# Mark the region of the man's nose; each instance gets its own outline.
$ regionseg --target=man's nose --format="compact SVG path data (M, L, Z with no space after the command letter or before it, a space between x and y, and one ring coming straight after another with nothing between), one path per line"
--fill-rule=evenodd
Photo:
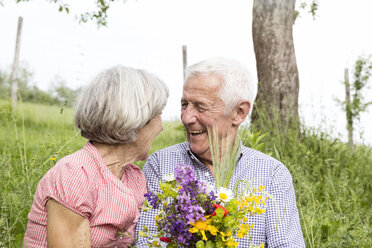
M189 105L184 109L182 109L181 114L181 119L183 124L190 124L196 122L196 111L194 107L190 105Z

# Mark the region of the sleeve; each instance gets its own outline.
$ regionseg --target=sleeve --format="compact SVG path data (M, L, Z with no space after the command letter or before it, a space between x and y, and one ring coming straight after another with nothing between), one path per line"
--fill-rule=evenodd
M73 162L61 162L62 163L56 165L44 179L41 183L40 188L46 195L44 205L51 198L58 202L67 208L87 219L89 219L93 213L95 204L94 189L91 178L85 170L82 165L78 165Z
M143 231L145 225L154 236L157 232L157 229L155 225L155 217L160 211L151 209L147 211L141 210L141 215L139 221L136 226L135 235L136 241L136 247L141 248L148 247L147 245L149 241L149 237L142 237L138 235L140 231ZM143 168L143 171L146 178L147 182L148 191L155 193L160 193L161 191L159 185L159 181L161 178L159 171L159 164L157 154L153 154L147 161Z
M296 204L296 198L291 175L287 168L284 165L280 164L274 172L271 182L269 192L274 198L268 202L267 211L266 229L267 241L267 248L280 247L305 247L304 240L300 224L299 216Z

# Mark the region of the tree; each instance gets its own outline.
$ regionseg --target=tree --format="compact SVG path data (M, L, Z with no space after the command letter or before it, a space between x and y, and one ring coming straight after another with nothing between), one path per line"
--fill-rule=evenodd
M10 77L7 72L0 70L0 99L4 99L9 97L10 95L9 81L9 77Z
M81 90L81 87L74 90L74 89L69 88L66 84L65 80L61 78L57 75L52 82L51 84L51 88L50 93L54 96L53 98L57 100L59 102L69 107L73 107L74 104L77 97Z
M255 54L258 80L258 92L255 105L252 115L252 123L260 128L263 122L278 122L279 127L285 130L288 125L299 124L298 102L299 92L299 76L296 59L293 38L293 25L296 19L299 15L299 11L295 10L296 0L254 0L253 7L252 30L253 41ZM309 9L308 11L314 18L319 5L316 0L311 0L308 5L305 0L300 3L300 9Z
M79 19L78 17L79 22L86 22L90 20L92 20L96 21L98 27L105 26L107 25L107 12L110 7L111 3L116 1L118 0L95 0L97 9L98 10L89 12L81 13L80 14ZM70 11L70 6L67 4L62 0L46 0L48 1L57 4L58 8L58 11L62 12L64 11L67 13L71 12ZM14 0L18 3L23 2L27 2L30 0ZM4 0L0 0L0 6L4 6ZM124 3L127 0L123 0Z
M362 91L366 86L369 80L372 75L372 64L371 57L359 57L356 61L354 67L353 77L354 81L350 84L349 80L348 71L346 68L345 73L345 81L344 81L346 92L346 98L344 102L339 101L346 113L346 117L348 134L348 142L349 148L353 148L353 142L354 120L360 120L360 114L366 110L368 106L372 104L372 101L368 102L364 102L364 97Z
M295 11L295 0L255 0L253 4L253 13L252 32L258 78L258 91L255 108L253 109L252 122L259 125L258 121L263 113L268 115L269 121L273 121L276 115L279 115L278 121L281 127L286 127L288 122L297 121L299 116L298 111L299 78L295 54L292 31L292 27L294 23Z

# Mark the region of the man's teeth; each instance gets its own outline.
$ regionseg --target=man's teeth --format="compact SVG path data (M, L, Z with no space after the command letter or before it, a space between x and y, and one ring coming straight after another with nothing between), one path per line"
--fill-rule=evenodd
M189 131L190 133L194 135L195 134L200 134L204 132L205 131Z

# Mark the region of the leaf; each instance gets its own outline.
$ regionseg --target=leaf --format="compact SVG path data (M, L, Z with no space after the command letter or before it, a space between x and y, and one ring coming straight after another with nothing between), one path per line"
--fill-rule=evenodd
M199 240L196 244L196 248L204 248L205 246L204 247L204 242L201 240Z

